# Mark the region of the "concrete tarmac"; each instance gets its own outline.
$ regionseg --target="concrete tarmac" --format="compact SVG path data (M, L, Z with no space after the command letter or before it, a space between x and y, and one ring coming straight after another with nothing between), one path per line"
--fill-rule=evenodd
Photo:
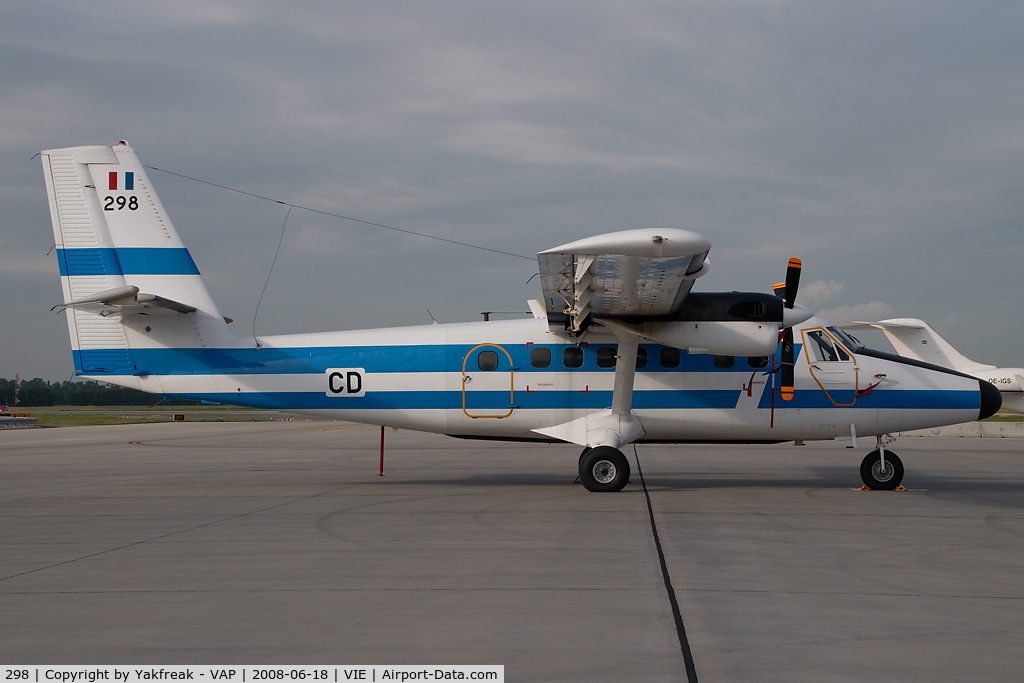
M379 428L327 422L155 424L0 432L0 662L42 664L320 663L325 664L505 664L507 680L686 681L684 661L639 476L620 494L591 494L572 482L579 452L576 446L473 442L387 429L386 477L377 477ZM764 446L638 446L661 543L699 681L1017 681L1024 666L1024 440L904 438L892 446L906 465L905 492L859 492L858 465L870 444L854 451L835 443Z

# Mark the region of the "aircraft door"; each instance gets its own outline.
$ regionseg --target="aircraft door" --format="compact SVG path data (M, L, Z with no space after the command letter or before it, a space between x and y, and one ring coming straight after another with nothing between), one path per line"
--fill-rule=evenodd
M463 413L472 418L504 418L510 416L514 409L514 393L513 388L514 370L510 354L502 347L496 344L485 343L473 347L463 359L462 370L462 401Z
M828 397L832 404L838 407L853 406L857 400L858 378L858 370L853 359L840 344L836 343L823 328L802 331L811 376Z

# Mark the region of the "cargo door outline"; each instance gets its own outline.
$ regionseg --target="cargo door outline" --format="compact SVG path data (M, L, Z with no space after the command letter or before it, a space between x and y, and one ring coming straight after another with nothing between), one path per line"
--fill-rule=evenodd
M501 419L512 415L514 408L514 369L511 356L502 346L492 343L482 343L471 348L464 358L462 365L462 410L469 417L474 419L485 418ZM483 392L504 391L507 385L509 401L506 413L504 406L497 408L487 408L474 405L473 396L478 391L482 397ZM474 369L467 371L470 362L481 348L495 349L498 360L497 368L491 370ZM507 369L501 368L507 360ZM476 380L476 386L472 385Z

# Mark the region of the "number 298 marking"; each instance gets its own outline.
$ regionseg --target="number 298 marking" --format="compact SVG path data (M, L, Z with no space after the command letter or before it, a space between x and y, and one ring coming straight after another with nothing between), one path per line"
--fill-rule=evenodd
M134 211L138 209L138 200L137 196L133 195L127 198L124 196L117 196L116 198L112 196L106 196L105 198L104 211L114 211L114 205L116 202L117 210L122 210L127 207L130 210Z

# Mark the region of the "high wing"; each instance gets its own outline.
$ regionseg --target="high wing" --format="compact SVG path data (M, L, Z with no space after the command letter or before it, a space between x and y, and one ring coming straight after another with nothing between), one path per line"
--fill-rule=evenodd
M710 266L707 256L712 243L705 237L689 231L677 229L640 229L604 234L580 240L538 253L538 262L545 307L552 323L569 321L568 329L578 333L585 329L591 316L656 318L670 315L681 307L695 280L708 272Z
M618 339L612 405L608 408L556 426L533 430L547 436L593 447L608 446L614 448L642 437L645 428L631 407L639 342L648 341L685 349L690 353L751 356L767 356L776 351L780 330L808 319L813 312L795 304L796 274L787 300L765 293L734 292L690 294L695 280L709 271L710 240L700 234L678 229L640 229L597 235L538 253L538 261L545 304L550 324L562 324L571 332L582 336L594 322L601 325Z

